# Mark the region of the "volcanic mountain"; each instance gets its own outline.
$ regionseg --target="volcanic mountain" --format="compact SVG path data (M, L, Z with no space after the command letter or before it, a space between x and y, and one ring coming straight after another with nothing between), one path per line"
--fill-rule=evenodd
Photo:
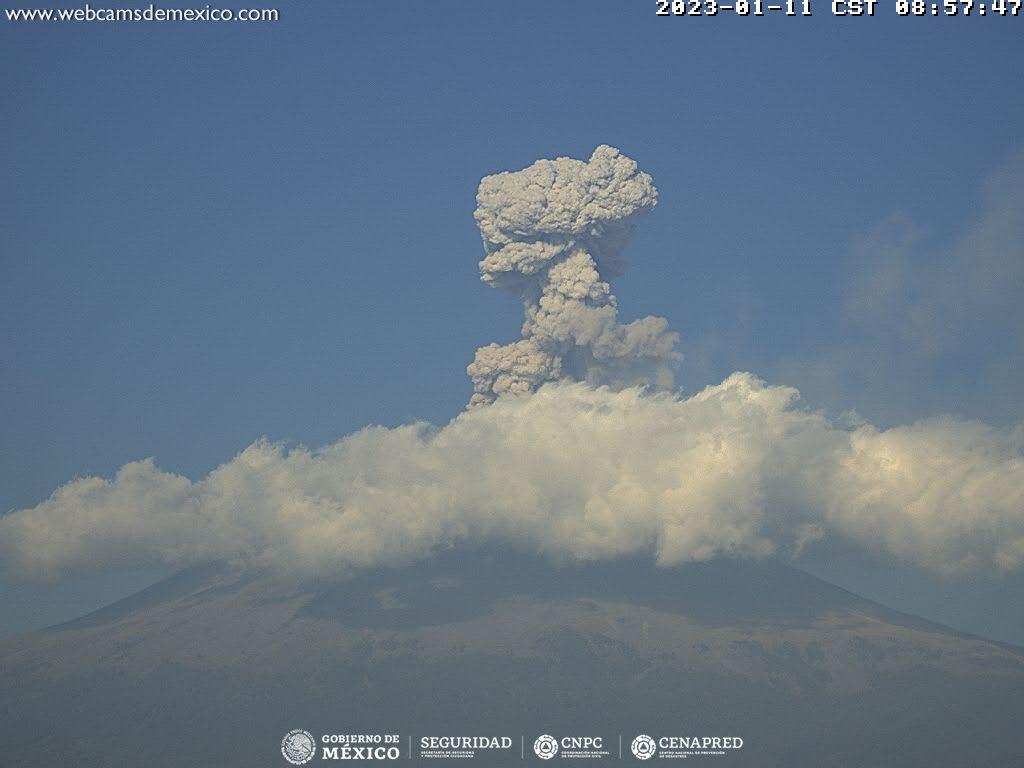
M1024 764L1024 652L893 611L776 561L717 560L664 569L637 560L598 564L554 564L544 558L496 552L449 552L412 567L376 570L336 581L303 581L220 565L195 566L118 603L66 624L0 642L0 766L287 766L280 753L281 736L296 726L317 734L401 733L402 760L421 735L509 735L516 748L480 764L520 763L520 736L528 762L538 734L600 734L617 762L619 735L627 745L621 759L635 763L628 746L634 735L742 737L743 749L693 758L713 765L802 766L1007 766Z

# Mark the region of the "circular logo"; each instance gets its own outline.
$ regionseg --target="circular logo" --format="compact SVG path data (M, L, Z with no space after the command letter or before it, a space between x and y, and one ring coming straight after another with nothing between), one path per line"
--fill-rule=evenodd
M553 758L558 753L558 743L554 737L545 734L537 738L533 747L536 755L540 758L546 760Z
M288 732L282 740L281 751L285 760L294 765L303 765L314 758L316 750L316 744L313 735L304 729L295 729Z
M646 760L654 756L656 749L656 743L653 738L647 735L641 734L632 741L631 749L635 757L641 760Z

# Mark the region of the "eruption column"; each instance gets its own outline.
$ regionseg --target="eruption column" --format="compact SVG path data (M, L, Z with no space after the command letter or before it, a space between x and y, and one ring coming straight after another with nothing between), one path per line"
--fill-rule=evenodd
M636 163L611 146L601 145L586 162L568 158L538 161L524 170L485 177L479 187L475 217L482 235L486 257L478 264L483 282L517 292L525 305L522 339L506 345L491 344L479 349L467 370L475 389L468 407L472 409L488 404L501 396L529 393L547 381L569 379L618 388L640 385L669 390L673 382L673 369L682 357L676 350L679 335L670 331L664 318L648 317L620 325L616 300L606 279L622 272L621 252L632 231L634 216L657 205L657 192L649 175L638 170Z

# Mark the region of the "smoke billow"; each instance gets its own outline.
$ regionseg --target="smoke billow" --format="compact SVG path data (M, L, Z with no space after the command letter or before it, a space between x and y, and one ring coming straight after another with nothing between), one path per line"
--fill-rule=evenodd
M638 171L636 163L610 146L599 146L587 163L568 158L539 161L521 171L484 177L480 185L475 216L483 238L485 257L479 265L483 282L514 291L523 299L525 314L521 340L505 345L491 344L478 350L474 361L467 370L475 387L469 409L492 402L501 395L530 393L546 382L564 378L619 387L643 384L666 390L672 386L672 368L681 358L675 349L678 339L662 318L648 317L626 324L618 324L616 299L604 277L616 276L622 268L621 252L632 231L634 216L657 205L657 193L648 174Z
M475 390L471 408L440 428L425 424L363 430L315 451L259 441L199 481L161 471L152 460L128 463L112 478L74 479L37 506L0 517L0 552L13 574L45 581L82 569L139 563L187 564L217 560L319 576L421 560L440 548L497 544L563 559L598 560L645 553L662 564L731 556L792 556L821 539L837 539L889 558L947 574L1024 568L1024 430L944 417L884 430L865 424L840 424L798 406L798 392L740 373L685 399L668 388L676 338L659 318L618 325L614 299L603 277L617 272L635 213L655 205L652 181L616 150L600 146L588 164L573 160L542 161L521 172L488 177L481 184L477 217L484 239L483 280L521 293L527 308L522 340L482 348L470 368Z

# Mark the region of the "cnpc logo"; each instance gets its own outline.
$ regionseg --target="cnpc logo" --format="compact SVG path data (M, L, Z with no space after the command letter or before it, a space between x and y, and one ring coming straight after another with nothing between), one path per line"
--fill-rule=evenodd
M603 748L603 738L599 736L567 736L557 739L550 735L546 734L537 738L534 744L534 752L540 759L547 760L553 758L561 752L565 757L587 757L598 756L591 753L600 752Z
M533 746L535 754L540 758L545 760L553 758L558 752L558 742L552 735L544 734L536 739Z

